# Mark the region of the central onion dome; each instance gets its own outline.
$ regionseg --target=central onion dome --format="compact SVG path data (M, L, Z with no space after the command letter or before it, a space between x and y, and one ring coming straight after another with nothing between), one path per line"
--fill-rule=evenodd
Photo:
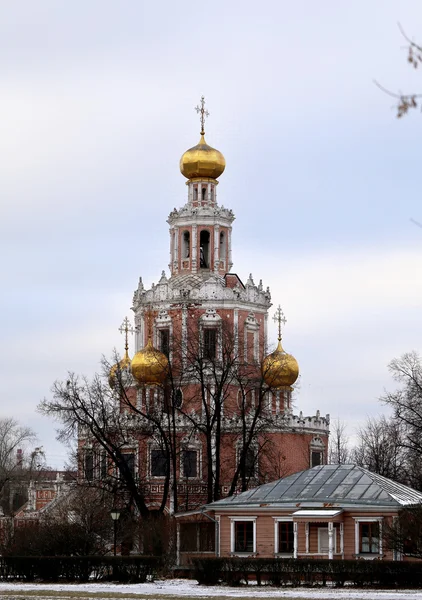
M127 349L126 349L124 357L117 363L111 367L108 380L111 388L115 388L116 377L116 373L125 371L130 367L131 361L130 357L129 357Z
M282 346L280 337L279 340L278 345L275 351L267 356L262 363L262 372L264 380L269 387L277 389L284 387L291 387L297 380L299 373L299 366L295 358L291 355L285 352Z
M223 154L219 151L209 146L206 142L204 136L204 132L202 131L199 143L185 152L180 159L180 171L187 179L198 178L209 178L216 179L224 172L226 163Z
M144 385L162 385L167 377L169 366L168 358L162 353L153 347L151 339L149 337L147 344L143 349L136 353L131 363L132 374L139 384Z

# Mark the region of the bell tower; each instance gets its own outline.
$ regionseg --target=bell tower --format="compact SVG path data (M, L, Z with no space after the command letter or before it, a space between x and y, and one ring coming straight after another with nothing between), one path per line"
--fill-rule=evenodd
M195 108L200 115L201 129L199 143L185 152L180 159L180 171L187 179L187 203L179 211L174 209L167 220L170 226L170 271L172 276L187 274L198 275L205 279L211 274L223 276L232 268L231 243L231 234L234 217L233 212L217 205L217 179L225 170L225 159L221 152L209 146L205 140L205 119L209 114L205 107L205 100L202 96L200 105Z

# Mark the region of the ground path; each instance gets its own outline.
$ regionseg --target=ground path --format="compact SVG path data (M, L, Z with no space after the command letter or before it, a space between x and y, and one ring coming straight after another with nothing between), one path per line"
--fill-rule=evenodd
M123 600L143 599L148 600L170 600L180 598L184 600L194 600L198 598L209 598L214 600L232 598L254 598L254 600L272 600L276 598L292 600L422 600L422 590L373 590L323 588L315 589L290 589L250 586L233 588L218 586L200 586L194 580L175 579L171 580L159 580L153 583L133 584L92 583L88 584L42 584L0 583L0 599L28 600L32 598L39 600L65 599L78 600L93 598L106 600L112 598Z

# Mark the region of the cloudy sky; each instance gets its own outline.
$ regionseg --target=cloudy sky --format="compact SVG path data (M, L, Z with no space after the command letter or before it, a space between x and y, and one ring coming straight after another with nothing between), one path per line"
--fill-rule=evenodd
M394 101L373 85L374 78L393 91L422 91L422 78L406 63L406 49L397 22L416 40L422 41L422 3L418 0L329 0L193 1L93 0L16 0L0 3L1 120L0 139L1 349L1 416L12 416L35 429L53 467L62 466L67 450L54 441L55 424L35 412L39 401L50 394L51 384L69 371L91 375L99 369L100 356L124 347L118 328L129 311L139 275L149 287L168 266L168 212L186 202L186 186L177 166L181 153L198 142L199 124L193 108L204 93L211 113L206 126L208 143L223 151L228 164L219 184L219 202L234 210L233 269L245 282L249 273L270 287L274 305L281 304L288 320L283 343L299 360L302 376L297 408L308 414L325 413L348 422L351 436L361 421L384 410L377 397L393 385L386 367L391 358L413 349L422 351L422 229L409 220L422 221L420 152L422 116L416 112L401 120L395 118Z

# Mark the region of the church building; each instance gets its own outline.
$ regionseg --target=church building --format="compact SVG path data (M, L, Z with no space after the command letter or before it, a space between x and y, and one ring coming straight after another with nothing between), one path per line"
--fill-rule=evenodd
M292 391L300 371L296 359L284 350L281 341L281 327L286 321L280 306L274 317L279 327L278 345L273 352L268 352L273 341L268 339L268 320L272 303L269 289L250 275L245 280L233 270L232 229L235 217L232 211L218 202L217 189L226 166L223 154L206 143L204 127L206 112L203 97L197 109L201 123L199 143L185 152L180 159L180 171L186 182L186 200L182 207L171 211L167 221L169 228L169 274L163 271L157 283L146 289L141 277L133 298L134 328L136 352L131 359L128 353L128 334L133 331L126 318L121 330L126 334L126 351L123 359L111 369L110 380L130 432L124 450L127 464L143 493L146 505L152 509L164 508L170 514L194 509L202 505L327 462L329 416L305 416L292 406ZM85 449L85 472L93 476L93 446L82 436L79 444Z

